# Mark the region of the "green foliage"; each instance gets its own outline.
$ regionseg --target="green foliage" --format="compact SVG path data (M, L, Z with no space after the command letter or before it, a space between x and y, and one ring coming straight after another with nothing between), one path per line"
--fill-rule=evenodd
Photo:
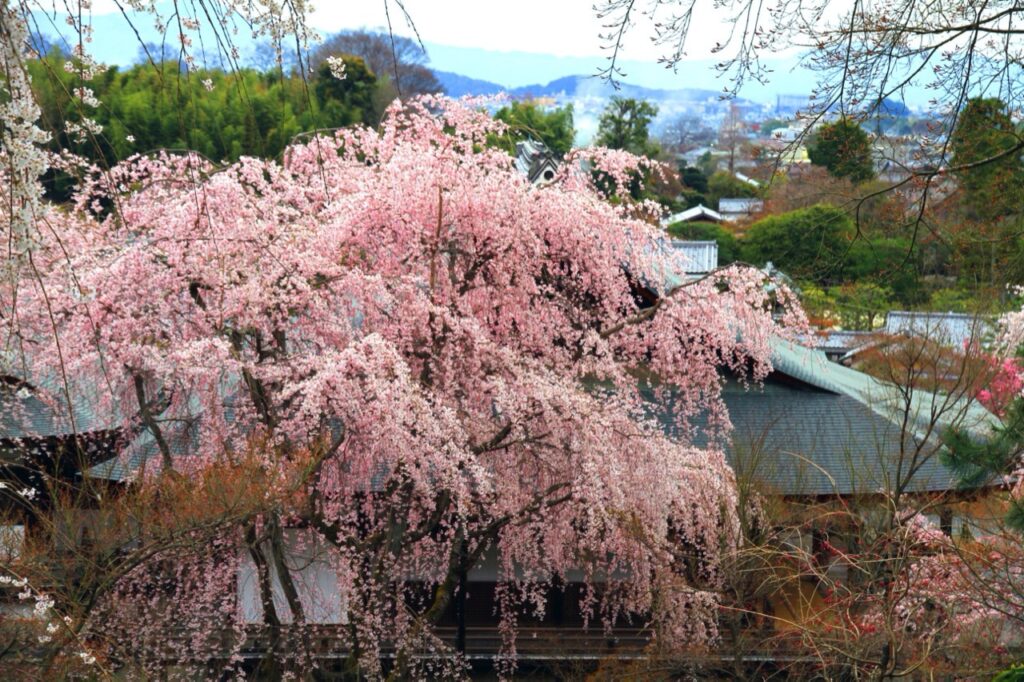
M727 171L718 171L711 175L707 182L706 198L708 207L718 210L719 202L722 198L754 198L759 196L759 189L747 183L739 180Z
M422 94L442 92L443 88L432 71L428 67L429 57L419 42L408 37L388 33L359 30L346 30L327 38L314 51L309 57L310 70L316 72L321 64L330 56L354 56L362 59L368 69L376 75L379 81L374 95L376 112L380 114L397 96L405 99Z
M847 178L856 183L872 180L874 176L870 142L867 135L858 123L844 117L832 123L822 125L811 138L807 147L808 155L812 163L827 168L832 175L839 178Z
M876 324L884 321L887 311L893 307L894 294L891 288L868 281L857 281L830 288L829 293L844 328L869 331L876 328Z
M822 286L841 281L843 260L850 246L854 231L853 222L843 210L827 205L817 205L765 218L753 224L747 232L741 251L746 261L757 264L763 264L770 261L783 271L795 277L808 279Z
M706 194L709 189L709 183L708 178L701 169L690 166L680 168L680 179L685 186L701 194Z
M1024 664L1017 664L1006 670L999 673L993 678L993 682L1024 682Z
M683 187L679 196L680 210L691 208L701 205L710 207L707 197L703 194L689 188Z
M931 292L928 303L928 309L939 311L962 312L971 312L979 309L979 303L972 291L961 288L941 288Z
M68 149L106 167L131 155L162 149L190 149L215 161L233 160L243 155L276 157L297 134L307 131L368 122L374 118L373 95L378 81L359 58L345 57L347 78L340 81L321 68L308 85L298 77L244 69L228 74L217 69L180 73L176 62L139 65L123 71L113 67L86 84L102 104L97 108L85 107L72 93L82 85L77 74L64 71L65 58L56 52L28 64L42 112L41 125L52 134L51 150ZM102 134L81 141L67 132L66 122L79 123L85 115L103 126ZM52 196L64 199L67 182L55 176L49 179Z
M345 79L339 79L334 77L327 62L323 63L318 67L313 88L320 111L319 120L325 123L325 127L341 127L354 124L370 124L374 117L374 98L378 80L362 58L350 56L342 56L345 67Z
M1024 443L1024 399L1018 398L1010 403L1003 418L1003 424L988 440L981 440L962 429L949 430L942 435L945 447L942 457L942 462L954 472L963 488L976 488L1002 476L1011 474L1016 470ZM1006 517L1007 524L1019 532L1024 532L1024 508L1019 501L1013 501Z
M813 324L820 324L824 326L831 326L835 321L834 317L837 313L837 307L835 299L826 289L810 281L801 281L797 285L803 307Z
M652 157L658 155L658 146L649 139L649 125L658 112L658 108L649 102L630 98L613 97L600 117L595 144L612 149L622 149L640 155Z
M887 312L894 307L894 294L890 288L873 282L852 282L826 288L821 287L814 283L805 281L798 283L802 302L806 311L813 323L828 326L837 324L846 329L871 331L883 323Z
M923 291L919 277L920 263L919 253L915 251L909 239L892 237L876 237L855 239L844 259L843 266L844 280L858 282L873 282L884 285L890 291L890 298L898 299L903 305L919 305L927 300L927 294Z
M494 143L514 155L516 142L529 138L543 142L551 152L559 156L564 156L572 148L575 136L573 113L572 105L547 111L534 102L514 102L495 113L495 118L509 124L508 135L494 141Z
M699 221L673 223L666 228L668 233L673 237L681 239L701 241L716 241L718 245L719 265L726 265L739 260L740 256L739 244L734 235L715 223Z
M956 128L951 136L952 164L955 168L977 164L970 167L957 169L956 175L965 193L966 204L973 217L989 220L1020 211L1020 197L1024 189L1024 164L1019 146L1020 138L1011 119L1006 104L997 98L976 98L969 101L959 116Z
M715 173L717 169L718 161L716 157L708 150L697 159L697 167L705 176L709 177Z
M700 205L711 206L706 194L708 190L708 177L698 168L688 166L679 168L679 175L682 186L679 192L676 203L680 204L680 209L690 208Z
M771 135L775 130L787 128L789 124L788 122L780 119L771 118L765 121L761 124L760 131L763 135Z

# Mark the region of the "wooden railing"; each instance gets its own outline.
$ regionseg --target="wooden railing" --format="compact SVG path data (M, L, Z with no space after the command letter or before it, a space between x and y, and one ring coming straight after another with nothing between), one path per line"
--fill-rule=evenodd
M641 655L650 641L648 634L639 628L616 628L608 633L601 629L546 627L518 627L515 643L517 658L543 660L574 659L635 658ZM317 626L300 635L286 628L278 634L278 646L291 647L299 636L314 656L327 658L346 657L349 653L344 632L336 631L342 626ZM502 648L502 636L497 627L491 626L467 627L465 634L465 654L471 658L493 658ZM264 654L274 646L271 632L261 629L252 633L242 651L242 655L257 656ZM456 644L456 627L438 627L433 630L440 640L453 651ZM383 648L386 652L390 647L385 644Z

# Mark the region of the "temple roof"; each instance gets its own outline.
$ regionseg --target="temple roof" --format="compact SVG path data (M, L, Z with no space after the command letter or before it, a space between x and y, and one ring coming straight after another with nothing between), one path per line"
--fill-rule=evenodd
M900 482L905 492L933 492L957 489L958 482L954 472L941 462L941 432L953 425L979 437L989 435L1001 422L975 401L956 400L919 390L906 402L899 390L866 374L828 361L823 353L778 339L773 342L773 371L761 386L746 386L732 378L726 380L722 394L734 429L725 452L739 479L751 478L773 493L792 496L859 495L891 490ZM670 398L657 415L670 435L676 435Z

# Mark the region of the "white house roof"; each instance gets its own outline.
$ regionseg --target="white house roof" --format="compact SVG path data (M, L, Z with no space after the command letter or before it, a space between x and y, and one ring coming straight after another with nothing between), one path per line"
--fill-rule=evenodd
M724 218L720 213L712 209L702 205L698 205L669 216L661 220L661 224L664 226L680 222L686 222L703 218L720 223Z
M761 183L757 180L737 171L738 172L734 172L734 177L738 180L754 187L760 187Z

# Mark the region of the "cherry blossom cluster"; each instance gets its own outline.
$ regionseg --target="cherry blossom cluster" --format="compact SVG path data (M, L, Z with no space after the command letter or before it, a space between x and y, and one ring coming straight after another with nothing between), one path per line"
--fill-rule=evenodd
M56 601L53 597L32 587L27 578L4 573L0 575L0 589L18 590L16 597L21 602L32 602L32 609L20 618L8 616L4 624L9 626L11 620L19 620L31 631L35 633L33 645L44 645L59 640L63 657L70 658L70 666L79 669L97 666L98 659L96 655L75 630L75 621L70 616L58 614L55 608ZM9 642L9 646L13 646L13 642Z
M549 585L583 578L585 618L608 625L627 616L649 620L666 647L713 642L722 554L739 540L734 481L721 449L730 427L720 395L723 367L757 381L769 372L770 337L805 326L791 293L754 269L729 268L683 284L656 228L606 199L601 171L623 187L627 170L645 162L619 153L591 153L590 167L543 188L532 187L487 140L502 128L472 103L428 98L394 105L379 130L348 129L292 147L280 162L247 158L220 169L193 155L136 157L106 173L87 172L71 209L55 213L34 258L36 273L19 281L19 329L2 340L22 353L30 379L61 373L73 395L87 398L99 415L156 444L149 458L123 455L138 484L160 485L159 471L192 478L253 456L263 472L292 471L267 489L263 508L230 518L214 537L125 576L88 632L146 669L167 658L159 633L185 627L189 636L173 641L181 660L194 660L217 646L242 646L236 589L240 556L260 566L287 566L283 529L300 527L337 576L337 591L319 598L345 602L346 638L372 676L388 646L407 653L441 645L431 630L456 589L453 576L484 561L496 562L506 659L514 651L517 613L544 613ZM315 663L300 634L310 606L299 598L300 575L274 569L287 600L263 599L262 621L295 623L288 659L298 670ZM408 590L433 585L433 599L410 608ZM650 396L672 402L671 414L664 414ZM236 624L231 637L214 631L229 621ZM700 556L697 566L677 557Z

